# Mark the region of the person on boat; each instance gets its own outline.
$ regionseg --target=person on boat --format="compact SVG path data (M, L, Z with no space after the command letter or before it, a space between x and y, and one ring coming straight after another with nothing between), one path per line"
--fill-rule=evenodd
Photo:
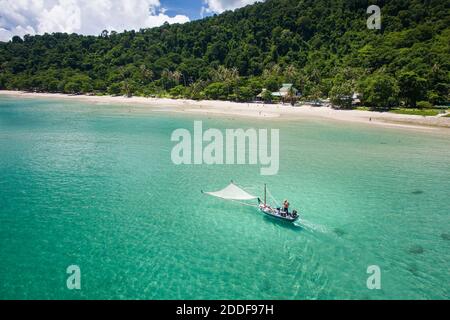
M280 211L280 215L283 217L285 217L289 215L289 202L288 200L284 200L283 205L283 206Z
M283 205L283 210L284 214L288 215L289 213L289 207L290 205L288 200L286 200L288 199L284 200Z

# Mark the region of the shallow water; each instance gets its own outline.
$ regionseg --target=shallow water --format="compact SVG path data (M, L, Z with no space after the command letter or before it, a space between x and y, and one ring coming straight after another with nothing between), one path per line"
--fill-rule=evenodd
M450 136L439 131L427 133L391 128L365 127L361 125L327 121L309 120L293 122L272 120L264 121L226 116L222 118L147 111L144 107L93 105L53 100L0 98L0 299L116 299L412 299L449 299L450 213ZM260 166L174 166L170 160L172 131L178 128L192 129L194 120L204 120L204 127L225 128L275 127L280 129L281 150L279 175L267 177L259 175ZM250 191L261 195L262 184L267 182L273 195L279 199L288 198L293 206L301 210L301 219L296 227L263 216L253 208L205 197L199 190L217 190L226 186L231 179ZM81 270L81 290L69 291L66 286L66 267L77 264ZM381 270L381 290L369 290L366 285L368 265L378 265Z

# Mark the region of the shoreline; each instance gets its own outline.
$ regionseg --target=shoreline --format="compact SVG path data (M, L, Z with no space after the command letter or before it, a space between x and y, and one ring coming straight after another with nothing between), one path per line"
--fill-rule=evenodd
M336 110L329 107L315 107L308 105L297 107L279 104L247 103L224 101L205 100L199 101L183 99L133 97L129 98L121 96L100 96L72 95L56 93L32 93L20 91L12 91L0 90L0 96L10 96L18 98L45 98L78 101L82 102L121 105L138 105L163 109L168 112L197 113L208 115L215 115L247 117L262 119L298 120L307 118L324 119L365 124L373 126L378 126L420 130L441 130L450 129L450 117L430 116L409 115L381 112L354 110Z

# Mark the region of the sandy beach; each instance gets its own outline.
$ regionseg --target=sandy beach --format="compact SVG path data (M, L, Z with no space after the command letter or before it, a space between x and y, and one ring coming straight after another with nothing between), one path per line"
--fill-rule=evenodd
M275 104L249 103L240 103L225 101L198 101L182 99L170 99L156 98L134 97L129 98L121 96L98 96L76 95L41 93L33 93L17 91L10 91L0 90L0 95L11 96L21 98L51 98L63 100L83 101L89 103L115 104L124 105L137 105L146 106L152 108L161 108L165 111L191 113L198 113L210 115L221 115L245 117L251 117L263 120L266 119L285 119L292 120L304 118L319 118L340 121L363 123L369 125L391 127L420 130L450 129L450 118L440 116L425 116L396 114L387 112L377 112L353 110L336 110L329 107L315 107L307 105L299 107L293 107L289 105Z

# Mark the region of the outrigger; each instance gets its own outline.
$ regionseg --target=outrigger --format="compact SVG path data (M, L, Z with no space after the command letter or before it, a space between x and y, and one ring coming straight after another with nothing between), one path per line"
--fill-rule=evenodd
M213 192L201 192L204 194L216 197L222 199L239 203L240 204L259 208L259 210L268 216L281 220L291 222L296 222L299 218L298 212L294 209L291 213L279 207L274 207L268 204L267 199L268 190L266 183L264 186L264 202L259 197L251 195L246 191L239 187L232 181L230 185L223 189L219 191ZM243 201L250 201L253 200L257 200L258 204L257 205L245 202ZM273 199L275 202L277 201Z

